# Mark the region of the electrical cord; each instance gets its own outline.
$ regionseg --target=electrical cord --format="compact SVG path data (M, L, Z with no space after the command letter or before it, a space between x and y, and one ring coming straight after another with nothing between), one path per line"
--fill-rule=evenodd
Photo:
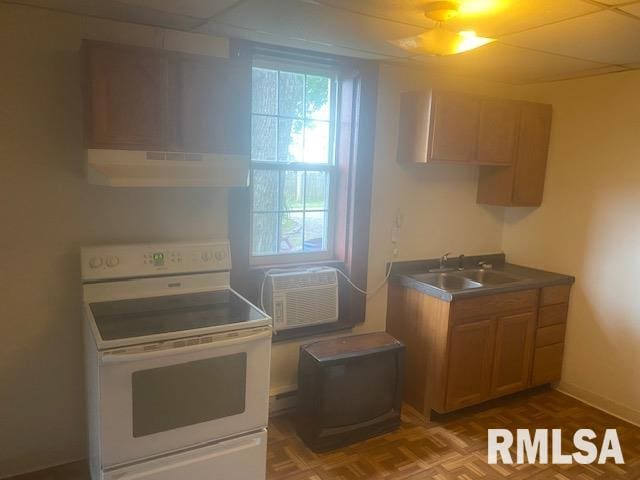
M361 289L356 285L351 280L345 273L338 269L336 269L337 273L341 275L355 290L364 295L369 297L374 295L381 289L382 289L387 282L390 276L393 264L393 262L390 262L387 268L387 271L383 280L377 287L370 291Z

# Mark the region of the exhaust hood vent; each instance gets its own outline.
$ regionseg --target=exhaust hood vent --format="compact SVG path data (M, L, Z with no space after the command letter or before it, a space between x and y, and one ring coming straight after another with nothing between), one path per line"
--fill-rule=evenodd
M249 183L249 157L241 155L209 154L176 152L140 151L97 149L87 149L87 174L89 182L93 184L116 187L246 187Z

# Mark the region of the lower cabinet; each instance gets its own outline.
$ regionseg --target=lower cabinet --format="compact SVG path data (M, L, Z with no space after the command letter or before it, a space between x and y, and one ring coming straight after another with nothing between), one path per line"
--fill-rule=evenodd
M528 388L535 333L536 312L526 312L493 318L451 327L449 356L448 363L449 368L446 389L446 410L451 410L479 403L493 397L504 395Z
M495 326L493 320L489 319L476 322L454 326L451 330L449 358L449 366L446 399L446 410L452 410L481 402L488 398L490 381L492 376L492 368L495 338Z
M550 287L476 297L466 300L446 302L399 285L391 285L389 291L387 331L406 344L408 361L405 380L406 402L429 418L431 410L445 413L539 385L560 380L569 286ZM408 297L415 298L410 309L406 301ZM552 317L547 314L553 311Z
M499 317L495 320L497 325L491 384L490 396L500 396L519 391L528 387L530 370L532 361L532 351L534 346L536 322L536 316L535 312L522 313Z
M535 354L531 379L532 386L539 385L559 380L561 375L562 361L564 346L563 342L547 346L537 348Z

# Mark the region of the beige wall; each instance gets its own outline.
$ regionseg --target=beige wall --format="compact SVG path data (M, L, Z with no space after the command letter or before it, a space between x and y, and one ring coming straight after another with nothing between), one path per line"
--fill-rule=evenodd
M188 239L227 235L226 192L206 189L177 190L169 189L111 189L87 185L83 175L80 75L77 52L83 35L101 38L120 38L133 43L155 45L159 38L156 30L51 13L41 10L1 5L0 10L0 160L2 167L0 178L0 248L2 252L0 272L0 476L84 457L84 395L79 276L79 246L88 244Z
M521 93L532 99L554 104L553 124L544 201L539 209L508 209L505 216L503 245L511 261L576 275L577 280L572 292L561 389L616 414L640 424L640 283L637 277L640 266L640 89L640 71L571 81L559 82L523 88Z

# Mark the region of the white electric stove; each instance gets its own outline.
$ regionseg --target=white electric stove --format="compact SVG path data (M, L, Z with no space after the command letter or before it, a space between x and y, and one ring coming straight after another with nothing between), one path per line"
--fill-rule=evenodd
M82 277L83 281L91 475L93 479L134 480L213 479L240 480L265 478L266 442L271 334L271 318L229 287L231 263L228 241L91 247L82 249Z

